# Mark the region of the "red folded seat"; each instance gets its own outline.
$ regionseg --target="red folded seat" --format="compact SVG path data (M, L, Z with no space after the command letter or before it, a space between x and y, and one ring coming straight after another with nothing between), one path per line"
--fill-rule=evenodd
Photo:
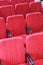
M6 23L7 27L6 25L8 32L9 30L8 35L10 31L11 35L12 33L12 37L16 36L20 36L24 38L25 36L26 38L26 24L24 18L24 16L22 15L11 15L13 16L8 16L6 20Z
M10 15L16 14L15 13L15 11L13 5L7 5L3 6L0 6L0 16L4 17L5 18Z
M39 33L38 33L27 36L26 41L26 48L27 52L30 56L31 57L30 60L32 58L34 62L34 65L43 65L43 32ZM33 63L33 62L32 61L32 63ZM30 65L31 65L31 64L30 63Z
M33 34L34 33L35 33L43 31L43 17L41 13L39 12L34 12L36 13L27 14L26 17L27 27L31 29ZM27 29L27 34L29 32Z
M1 49L0 53L0 57L1 63L3 65L26 65L25 58L25 52L23 39L20 37L16 37L14 38L4 39L0 41L0 49Z
M15 10L16 14L23 14L24 16L25 17L28 12L29 14L30 9L29 11L29 4L27 3L19 3L21 4L16 4L15 6Z
M41 2L30 2L29 4L30 12L41 12L42 14L42 7Z

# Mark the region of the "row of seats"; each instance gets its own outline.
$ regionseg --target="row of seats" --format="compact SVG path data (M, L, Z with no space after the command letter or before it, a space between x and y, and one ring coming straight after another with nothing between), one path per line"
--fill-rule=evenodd
M26 49L24 48L24 43L22 37L14 37L15 38L3 39L3 40L0 40L0 65L43 65L43 32L42 33L36 33L36 34L33 34L26 37L26 42L25 43L26 43ZM25 51L26 50L26 51Z
M19 35L23 37L24 39L26 35L26 34L30 34L39 32L43 31L43 16L40 12L36 12L36 13L27 14L26 16L26 20L25 20L23 15L15 15L9 16L6 18L6 22L5 24L4 18L0 17L0 38L6 38L7 37L6 34L7 31L8 37L20 36Z
M23 14L25 18L26 13L39 12L43 13L42 12L42 7L41 2L30 2L32 3L27 4L29 3L24 3L16 4L15 6L15 10L16 14Z
M41 2L31 2L30 5L28 3L24 3L16 4L15 7L15 9L13 5L10 5L0 6L0 16L5 18L10 15L19 14L23 14L24 16L25 17L27 13L37 12L41 12L42 14L42 9Z
M10 3L14 5L18 3L25 3L23 2L28 3L33 2L35 0L11 0Z
M26 2L27 3L35 1L33 0L0 0L0 6L11 4L14 5L18 3L21 3Z

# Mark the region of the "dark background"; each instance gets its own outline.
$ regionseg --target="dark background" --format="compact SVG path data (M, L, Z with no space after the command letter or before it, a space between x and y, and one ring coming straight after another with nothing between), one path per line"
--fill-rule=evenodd
M43 0L40 0L42 1L43 1Z

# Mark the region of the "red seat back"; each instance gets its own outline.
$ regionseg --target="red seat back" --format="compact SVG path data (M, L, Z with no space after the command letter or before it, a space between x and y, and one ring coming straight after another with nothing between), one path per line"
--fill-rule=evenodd
M21 0L9 0L11 4L16 5L14 4L20 3L23 1Z
M35 1L33 0L25 0L25 2L29 3Z
M9 0L10 3L14 5L20 3L29 3L35 1L33 0Z
M29 53L33 60L36 60L43 59L43 31L42 33L38 33L28 36L27 35L26 42L26 47L27 53Z
M23 14L24 16L25 17L28 12L29 14L29 7L28 3L19 3L21 4L16 4L15 7L16 14Z
M4 20L1 16L0 19L0 39L5 38L6 38L6 25Z
M15 14L14 8L13 5L6 5L4 6L0 6L0 16L4 17L8 17L7 16Z
M17 38L4 39L0 41L0 50L1 48L0 54L0 58L2 62L2 65L13 65L14 63L14 65L18 64L25 63L25 53L24 49L25 51L24 47L24 43L21 37L15 37Z
M25 26L26 28L25 23L24 16L22 15L13 15L6 18L8 19L6 19L7 25L7 29L11 32L13 36L21 35L26 33L26 31Z
M9 4L8 0L0 0L0 6L7 5Z
M43 18L42 14L37 12L38 13L35 13L27 14L26 17L27 26L31 28L33 32L34 33L43 31Z
M41 12L42 14L42 7L41 2L31 2L29 3L30 11L31 12Z

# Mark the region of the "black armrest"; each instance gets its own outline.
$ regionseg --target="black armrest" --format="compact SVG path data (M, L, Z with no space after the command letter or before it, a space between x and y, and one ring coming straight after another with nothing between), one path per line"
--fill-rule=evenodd
M26 26L26 31L27 29L30 33L31 35L32 33L32 29L28 26Z
M0 65L2 65L1 62Z
M27 59L28 58L32 65L34 65L34 61L33 60L27 52L26 54Z
M0 65L3 65L1 63L1 59L0 61Z
M7 35L11 36L9 37L12 38L12 35L9 30L6 30Z

